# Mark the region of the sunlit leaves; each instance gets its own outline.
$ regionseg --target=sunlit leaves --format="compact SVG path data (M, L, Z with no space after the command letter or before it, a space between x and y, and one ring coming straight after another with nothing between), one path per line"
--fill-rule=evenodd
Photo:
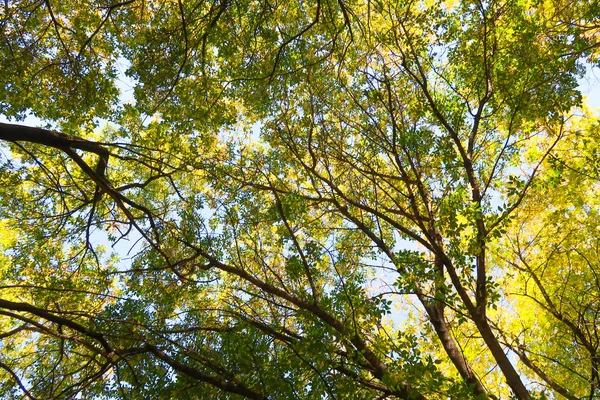
M3 396L118 398L365 398L527 398L571 394L593 397L597 383L597 309L598 119L583 109L576 83L585 63L597 60L597 11L591 1L569 4L559 1L462 2L242 1L154 1L87 4L73 1L11 2L3 7L0 111L7 117L39 116L49 125L75 137L57 144L49 130L27 143L9 135L0 170L1 318Z

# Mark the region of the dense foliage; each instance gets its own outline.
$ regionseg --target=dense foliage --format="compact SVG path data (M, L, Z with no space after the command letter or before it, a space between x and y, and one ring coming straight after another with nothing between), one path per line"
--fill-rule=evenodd
M259 0L168 0L86 1L14 0L0 5L0 113L10 121L0 127L0 398L214 399L484 399L600 398L600 123L580 93L578 78L599 62L600 8L598 1L534 0L449 1Z

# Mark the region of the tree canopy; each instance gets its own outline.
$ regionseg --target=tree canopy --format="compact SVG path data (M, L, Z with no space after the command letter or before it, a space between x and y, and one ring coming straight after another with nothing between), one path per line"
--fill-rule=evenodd
M0 114L8 121L0 126L0 398L55 399L393 399L600 399L600 115L587 107L577 80L600 63L600 5L597 0L406 1L298 0L112 0L90 1L14 0L0 5Z

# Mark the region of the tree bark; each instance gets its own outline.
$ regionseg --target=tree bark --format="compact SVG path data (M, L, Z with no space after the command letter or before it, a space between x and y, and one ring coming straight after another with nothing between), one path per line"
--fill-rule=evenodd
M71 156L70 152L74 149L86 151L96 154L99 158L95 171L100 177L104 177L105 170L110 154L108 150L99 143L76 137L63 133L45 129L14 124L0 123L0 140L12 142L28 142L42 145L62 150Z

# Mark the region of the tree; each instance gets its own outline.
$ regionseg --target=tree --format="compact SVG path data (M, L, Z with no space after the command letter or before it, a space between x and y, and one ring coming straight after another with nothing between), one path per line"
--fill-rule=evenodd
M597 64L598 8L597 2L377 2L137 1L84 3L67 0L5 2L2 17L0 112L17 122L29 115L42 119L42 128L0 122L0 139L5 143L1 173L2 285L0 289L0 394L5 398L390 398L413 399L474 398L597 398L600 384L598 346L598 130L597 116L585 109L576 83L585 66ZM133 86L133 99L119 97L124 84Z

